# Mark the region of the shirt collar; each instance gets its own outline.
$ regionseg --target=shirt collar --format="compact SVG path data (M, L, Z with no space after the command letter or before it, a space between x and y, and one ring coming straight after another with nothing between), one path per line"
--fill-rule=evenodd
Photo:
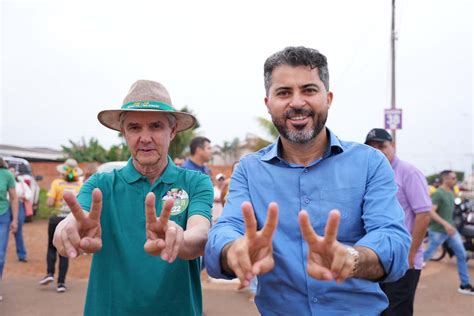
M392 161L391 160L391 165L393 169L395 169L399 162L399 158L396 156L395 155Z
M171 184L175 182L177 178L178 174L178 169L170 157L171 156L167 156L167 160L168 164L161 176L154 182L161 182ZM135 168L133 164L133 158L130 158L126 166L122 170L123 175L127 183L131 184L137 181L142 178L147 178L138 172Z
M342 145L340 141L335 134L331 132L329 128L326 128L328 135L328 139L329 141L327 147L323 156L324 159L332 155L336 155L344 151ZM269 161L275 158L282 160L281 150L281 146L280 136L272 145L267 148L268 151L260 158L264 161Z

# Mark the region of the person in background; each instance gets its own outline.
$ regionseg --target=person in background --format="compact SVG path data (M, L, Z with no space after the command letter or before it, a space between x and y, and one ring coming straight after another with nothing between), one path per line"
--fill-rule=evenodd
M455 206L454 201L455 198L453 188L457 181L456 173L450 170L445 170L440 173L441 185L431 197L432 201L431 218L428 237L429 238L428 245L424 254L424 261L427 262L432 256L439 246L440 246L446 241L456 257L459 278L461 283L458 289L459 294L474 295L474 289L470 283L470 281L466 259L466 252L460 235L456 229L453 220L453 214Z
M440 184L440 180L438 177L434 179L431 185L429 185L429 194L430 196L439 188Z
M220 196L221 204L224 206L226 202L227 197L229 192L231 177L228 177L224 182L223 188L221 190L221 198ZM238 161L237 161L233 163L232 168L231 174L232 174L239 163Z
M408 316L413 315L413 308L416 290L423 265L423 257L422 242L427 230L430 219L431 201L428 192L426 179L422 173L412 165L398 158L395 153L395 145L391 136L386 130L378 128L374 128L367 135L364 143L381 151L386 157L390 163L394 171L395 179L398 189L397 194L397 198L405 213L405 226L411 234L412 240L409 252L408 260L409 268L404 276L395 282L381 283L380 286L387 296L389 300L389 307L381 314L384 316Z
M18 223L18 198L16 192L16 185L14 177L8 169L8 165L0 156L0 302L3 301L2 280L3 276L3 272L10 230L13 234L17 231Z
M23 237L23 226L25 221L26 213L25 211L26 209L25 203L31 200L32 196L32 192L28 184L26 184L19 176L18 178L18 173L14 167L10 167L9 169L12 174L15 178L16 186L16 192L18 199L19 204L18 209L18 226L17 230L14 235L15 238L16 250L19 262L27 262L27 253Z
M259 312L264 315L379 315L388 305L388 300L377 282L395 282L407 272L410 237L403 223L404 215L396 197L397 188L391 166L381 152L361 144L341 140L325 126L333 96L329 89L329 75L326 57L314 49L303 47L288 47L269 57L264 64L265 104L280 135L274 143L241 159L232 176L230 191L222 215L210 231L205 253L208 272L211 277L228 279L237 277L246 287L254 276L258 276L258 286L255 301Z
M190 145L190 157L183 163L182 168L199 171L211 177L211 172L207 165L207 163L211 160L212 156L212 150L209 138L199 136L192 139Z
M215 223L221 214L222 213L223 205L221 199L222 194L222 190L224 187L226 179L225 175L221 173L219 173L215 176L214 180L214 184L213 188L214 192L214 199L212 213L213 223Z
M56 248L53 244L53 239L55 230L59 223L72 211L63 199L64 193L69 192L76 196L79 193L82 183L79 178L84 173L78 165L77 161L73 159L67 159L64 163L57 166L57 170L60 174L60 178L56 179L51 183L51 187L48 193L47 206L54 207L58 213L51 216L49 220L48 229L47 271L47 273L44 278L39 281L39 284L44 286L54 281L55 265L58 254ZM57 293L64 293L67 289L65 282L69 263L68 257L59 255L59 270L57 282Z
M215 176L214 195L214 202L219 203L221 203L221 194L223 187L224 187L226 178L224 174L220 173L219 173Z
M185 158L178 156L180 157L175 157L173 160L174 164L179 167L182 167L185 161Z

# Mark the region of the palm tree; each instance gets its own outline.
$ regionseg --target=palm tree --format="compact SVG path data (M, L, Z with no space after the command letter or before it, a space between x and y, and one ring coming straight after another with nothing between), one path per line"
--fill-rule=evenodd
M214 154L221 156L223 160L224 164L231 164L238 160L240 158L241 148L241 144L239 138L234 138L231 142L227 141L224 141L222 146L220 145L216 146L217 150Z
M251 150L256 151L271 144L279 135L279 133L275 126L274 126L273 122L263 117L258 117L256 118L260 125L266 132L270 137L270 140L269 140L259 137L256 138L251 146Z
M278 131L274 125L273 122L265 118L261 117L257 117L257 120L262 128L271 136L273 142L279 135L279 133Z

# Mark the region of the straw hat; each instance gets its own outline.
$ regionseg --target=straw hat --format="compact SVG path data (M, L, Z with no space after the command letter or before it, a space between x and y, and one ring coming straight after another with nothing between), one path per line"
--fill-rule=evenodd
M173 107L169 93L163 85L157 82L146 80L137 80L131 87L129 92L125 98L121 109L105 110L99 112L98 117L100 123L109 128L120 131L120 116L122 112L134 111L147 112L163 112L172 114L176 118L177 124L177 132L183 131L193 127L196 122L196 118L189 113L176 111Z
M57 166L56 168L58 172L62 174L66 174L68 169L75 169L77 174L77 176L81 176L83 173L82 169L80 168L79 167L77 162L75 159L69 158L64 163Z

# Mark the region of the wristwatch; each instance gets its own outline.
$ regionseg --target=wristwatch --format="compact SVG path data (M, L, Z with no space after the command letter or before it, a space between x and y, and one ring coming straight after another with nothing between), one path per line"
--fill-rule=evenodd
M360 255L358 251L354 248L351 246L345 246L348 251L350 255L353 259L354 263L353 268L351 273L351 277L354 277L358 267Z

